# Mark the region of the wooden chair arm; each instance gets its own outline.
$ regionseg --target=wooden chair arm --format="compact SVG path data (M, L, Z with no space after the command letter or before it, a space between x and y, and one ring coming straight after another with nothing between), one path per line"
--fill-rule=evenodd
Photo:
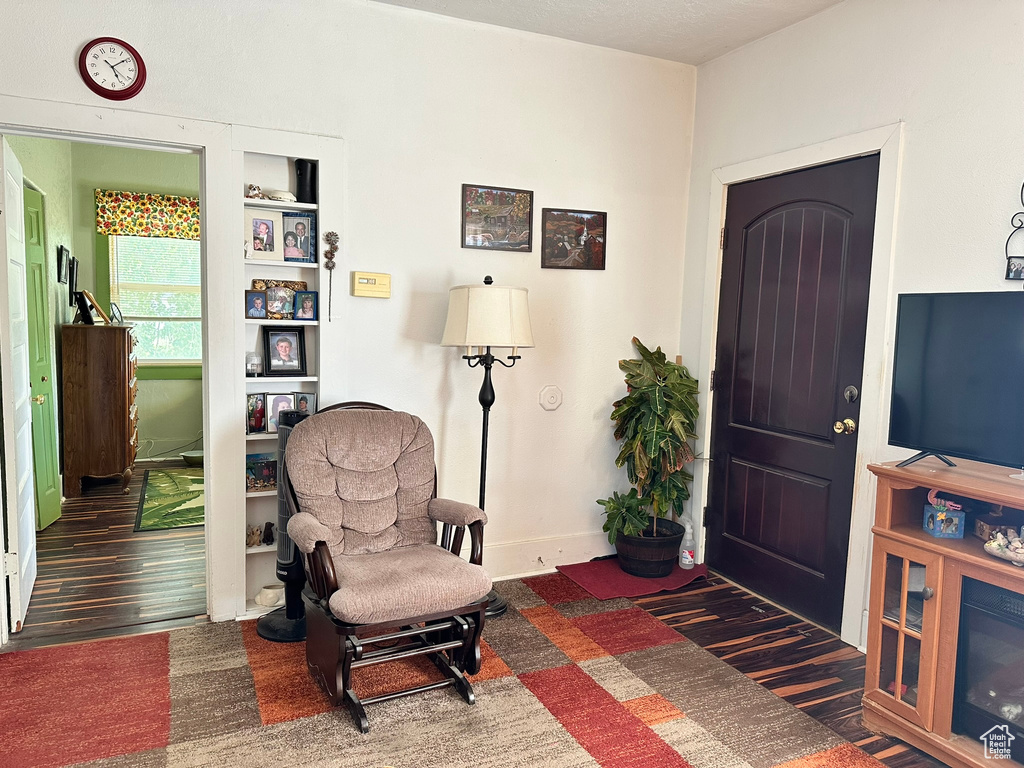
M313 552L307 555L307 570L311 586L319 599L326 600L338 589L337 579L332 557L326 543L322 541L317 541Z
M445 529L442 533L440 546L461 557L461 550L463 545L466 526L451 526L445 524ZM482 565L483 529L483 522L475 521L468 526L470 532L471 544L470 562L477 565Z
M480 521L475 521L469 525L469 529L471 537L471 546L470 563L477 565L482 565L483 535L484 524ZM460 537L460 547L461 545L461 535Z

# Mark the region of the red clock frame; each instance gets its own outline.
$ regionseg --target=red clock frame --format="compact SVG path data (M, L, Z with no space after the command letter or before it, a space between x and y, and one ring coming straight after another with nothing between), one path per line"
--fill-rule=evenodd
M98 95L109 100L120 101L132 98L140 92L146 83L147 73L145 63L137 50L125 41L116 38L103 36L92 40L86 43L80 52L78 64L80 75L88 88ZM138 74L135 81L128 87L120 91L112 91L104 88L95 82L88 72L88 54L92 47L102 43L112 43L122 48L130 53L136 62Z

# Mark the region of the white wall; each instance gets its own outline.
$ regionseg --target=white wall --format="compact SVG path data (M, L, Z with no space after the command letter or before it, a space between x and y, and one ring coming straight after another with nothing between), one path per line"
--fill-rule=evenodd
M344 219L319 224L342 232L343 246L334 280L335 321L322 328L326 345L344 364L344 378L323 382L322 402L364 398L417 412L432 426L437 443L442 494L469 501L476 499L480 419L477 401L481 372L468 370L456 351L437 347L444 321L447 288L492 274L498 282L530 287L537 349L527 350L515 370L496 370L488 481L489 543L487 561L496 576L536 569L607 552L595 499L627 486L623 471L615 469L609 405L622 391L616 360L630 354L633 334L674 354L680 319L681 268L695 74L688 66L354 0L275 2L125 3L115 19L95 0L73 3L14 1L5 6L4 27L10 43L0 51L0 72L20 73L0 80L2 93L88 104L102 103L79 82L73 55L92 35L111 34L135 44L147 61L150 79L141 94L124 109L338 136L345 140L348 167L345 176L320 182L341 185L347 202ZM538 254L491 254L459 248L459 195L462 182L502 185L535 190L535 228L543 207L575 207L608 211L607 272L540 271ZM353 299L346 294L351 269L391 272L392 300ZM554 413L541 410L537 393L547 383L561 386L566 402ZM187 46L177 33L187 19ZM29 57L37 63L29 72L20 64ZM224 301L242 300L225 291Z
M684 358L710 361L713 320L704 312L706 268L715 269L715 257L707 251L712 170L901 121L905 124L894 254L889 292L875 291L869 299L886 319L884 332L868 337L865 359L877 375L865 379L863 388L879 392L877 413L861 412L861 423L875 419L875 440L859 442L860 465L909 455L885 444L895 294L912 291L1019 289L1019 284L1004 281L1004 250L1011 214L1021 209L1020 188L1024 173L1024 105L1020 98L1020 74L1024 69L1024 5L1014 0L934 3L927 0L851 0L699 68L685 262L681 341ZM867 472L860 471L855 499L853 536L860 542L851 550L850 581L860 587L856 594L847 593L843 638L859 639L859 611L863 604L874 485Z

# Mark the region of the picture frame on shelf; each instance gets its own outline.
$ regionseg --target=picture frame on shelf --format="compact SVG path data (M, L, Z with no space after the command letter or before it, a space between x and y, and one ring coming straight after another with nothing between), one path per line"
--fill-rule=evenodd
M308 288L306 281L298 281L263 279L253 279L252 284L252 290L267 291L266 308L267 306L267 319L292 319L294 312L294 292L299 291L304 291Z
M245 487L247 493L274 491L277 487L277 452L254 454L246 454L246 470Z
M305 263L317 263L317 229L316 212L282 212L282 223L285 240L284 260L288 262ZM289 245L289 234L295 237L294 245Z
M317 401L317 397L316 393L300 392L293 392L296 410L309 413L311 415L316 413Z
M278 261L284 261L284 251L282 217L282 212L265 209L245 208L246 224L245 232L250 246L248 250L250 258Z
M264 326L263 331L264 363L264 376L306 376L305 331L301 327L287 326Z
M295 291L294 296L293 308L294 308L293 318L298 321L306 321L310 322L318 320L318 295L316 291Z
M265 290L245 290L245 307L246 317L254 319L266 319L268 302L267 293Z
M246 434L263 434L267 432L267 424L266 393L247 393L246 422Z
M532 251L532 232L533 192L519 189L467 184L462 184L462 248L526 252Z
M269 405L269 418L267 422L267 433L277 433L278 429L280 412L286 410L294 410L296 406L296 402L295 393L268 393Z
M607 212L543 208L542 213L542 228L541 267L551 269L605 270L605 253Z
M64 284L68 283L70 259L70 250L66 247L61 245L57 247L57 257L56 261L57 273L57 279L58 283Z

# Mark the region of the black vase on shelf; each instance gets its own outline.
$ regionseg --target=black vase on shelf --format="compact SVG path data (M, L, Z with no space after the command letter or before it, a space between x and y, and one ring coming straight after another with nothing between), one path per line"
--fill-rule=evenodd
M296 199L302 203L310 203L315 204L317 201L316 188L317 190L317 166L315 162L303 159L296 159L295 164L297 184L296 195Z

